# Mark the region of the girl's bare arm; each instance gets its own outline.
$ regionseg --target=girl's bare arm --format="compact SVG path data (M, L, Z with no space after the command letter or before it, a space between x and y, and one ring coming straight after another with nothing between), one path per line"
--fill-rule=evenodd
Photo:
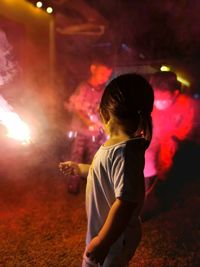
M89 171L90 165L91 164L75 163L77 162L67 161L66 162L62 162L59 164L59 168L63 174L67 176L74 175L79 175L83 177L87 177Z
M87 249L86 255L92 259L93 259L102 264L108 252L110 247L117 239L125 229L127 226L136 207L136 204L132 202L125 201L118 199L116 199L116 200L113 204L110 210L107 218L102 228L96 237L93 238L89 245Z

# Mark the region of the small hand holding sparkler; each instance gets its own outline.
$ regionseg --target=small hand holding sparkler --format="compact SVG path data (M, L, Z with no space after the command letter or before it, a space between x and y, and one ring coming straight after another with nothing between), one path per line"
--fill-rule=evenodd
M77 194L80 190L80 184L81 174L81 170L78 164L79 163L77 163L70 161L65 161L67 162L62 162L59 164L59 168L62 173L66 176L67 176L68 182L68 192L73 194Z
M70 161L65 161L67 162L62 162L59 164L59 168L62 173L67 176L76 175L81 175L81 170L78 163Z
M65 161L67 162L62 162L59 164L59 168L62 173L67 176L71 176L75 175L79 176L84 177L86 178L88 174L90 166L90 164L77 163L72 161Z

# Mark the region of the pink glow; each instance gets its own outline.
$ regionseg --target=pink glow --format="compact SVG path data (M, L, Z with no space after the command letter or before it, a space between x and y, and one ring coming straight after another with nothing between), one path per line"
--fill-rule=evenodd
M151 144L146 153L145 157L146 161L144 173L145 177L148 177L156 175L162 176L169 170L172 165L173 161L173 157L177 149L178 144L177 141L179 140L183 140L188 136L192 129L194 121L194 104L192 99L185 95L181 94L176 96L176 98L172 100L170 97L164 97L164 93L161 98L161 93L155 95L155 102L154 109L152 114L153 122L153 136ZM160 106L155 104L160 103ZM161 103L166 103L162 106Z

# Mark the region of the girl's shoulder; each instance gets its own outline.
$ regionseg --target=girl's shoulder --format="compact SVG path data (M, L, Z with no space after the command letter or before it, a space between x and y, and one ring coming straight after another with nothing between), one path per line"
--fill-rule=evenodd
M121 139L109 140L102 145L101 148L104 149L110 149L118 147L121 147L132 144L142 144L146 143L146 140L142 137L133 137L135 138L124 139L126 140Z

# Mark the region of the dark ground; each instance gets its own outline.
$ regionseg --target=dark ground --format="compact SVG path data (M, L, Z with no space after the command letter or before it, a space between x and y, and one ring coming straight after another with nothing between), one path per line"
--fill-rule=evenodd
M82 184L81 193L75 196L67 194L66 185L66 179L56 168L39 170L29 170L24 169L20 171L12 168L11 162L8 178L1 173L0 186L0 267L30 267L34 266L39 267L79 267L84 247L86 227L86 221L84 197L84 183ZM196 267L200 266L200 258L198 254L200 248L199 235L200 179L190 179L189 177L176 197L171 207L166 211L156 216L143 224L143 239L130 266L133 267Z

